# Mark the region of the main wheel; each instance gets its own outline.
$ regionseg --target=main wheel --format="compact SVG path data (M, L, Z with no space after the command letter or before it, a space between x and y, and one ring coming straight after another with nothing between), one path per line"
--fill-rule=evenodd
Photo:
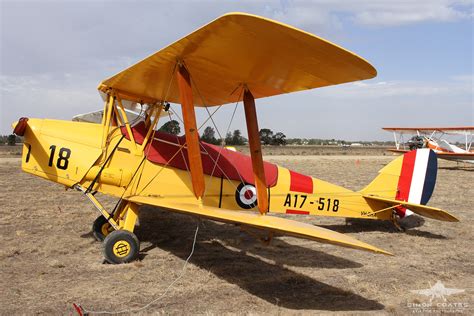
M99 216L94 222L92 227L92 231L94 236L97 241L103 241L107 235L109 235L112 230L113 232L113 228L104 216Z
M107 262L115 264L127 263L132 261L136 259L139 253L139 241L135 234L125 230L117 230L112 232L106 236L103 242L103 253L105 258Z

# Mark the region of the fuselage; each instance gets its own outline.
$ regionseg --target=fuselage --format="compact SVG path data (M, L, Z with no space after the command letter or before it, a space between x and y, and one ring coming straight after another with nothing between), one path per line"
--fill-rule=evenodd
M161 201L172 202L201 203L205 205L233 210L246 210L257 211L255 186L241 179L232 179L223 172L217 177L215 173L204 175L205 193L201 202L194 196L190 175L186 169L173 167L170 162L154 163L147 154L150 149L136 150L140 145L124 137L122 130L116 126L105 136L103 124L41 119L30 119L25 134L22 162L22 170L69 187L79 184L84 187L90 187L95 191L132 201L138 197L147 198L150 204L159 206ZM375 203L366 200L360 192L355 192L306 175L301 174L279 166L275 166L276 181L268 185L269 211L275 213L378 219L390 219L390 214L386 212L378 213L373 211ZM244 166L234 166L239 173L249 172ZM183 153L178 151L170 161ZM240 154L243 160L248 158ZM202 155L209 154L203 151Z

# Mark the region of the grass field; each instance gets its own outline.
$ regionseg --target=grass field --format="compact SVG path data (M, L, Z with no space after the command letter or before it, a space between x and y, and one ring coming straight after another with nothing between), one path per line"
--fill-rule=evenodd
M292 218L340 232L394 253L393 257L353 250L290 237L276 237L268 247L233 226L205 220L200 223L195 252L182 276L161 299L141 313L192 314L330 314L413 314L412 305L430 304L430 298L410 291L429 288L439 280L447 287L461 289L465 292L445 297L448 303L467 303L456 311L472 315L474 277L473 244L474 169L460 166L453 162L439 161L438 183L429 205L445 209L459 218L460 223L446 223L414 216L403 221L408 231L399 233L389 222L357 221L347 225L343 219L302 216ZM79 193L21 172L19 156L14 152L6 153L0 148L1 217L0 222L3 245L0 249L0 314L74 314L72 303L80 303L87 309L113 311L140 307L159 297L180 274L186 258L190 252L197 223L196 219L149 207L142 208L136 233L141 241L141 256L139 261L124 265L103 264L101 245L92 238L91 225L97 214L90 203ZM393 156L376 151L355 154L312 153L308 156L296 155L295 149L278 148L279 152L268 153L266 159L297 171L353 189L359 189L366 185ZM446 301L439 298L431 302L437 308ZM111 205L114 200L105 198L106 204ZM451 314L454 307L444 306Z

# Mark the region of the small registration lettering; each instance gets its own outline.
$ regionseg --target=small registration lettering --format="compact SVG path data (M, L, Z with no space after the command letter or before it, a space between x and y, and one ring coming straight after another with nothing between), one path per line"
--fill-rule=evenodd
M361 216L370 217L376 217L376 214L372 211L361 211Z

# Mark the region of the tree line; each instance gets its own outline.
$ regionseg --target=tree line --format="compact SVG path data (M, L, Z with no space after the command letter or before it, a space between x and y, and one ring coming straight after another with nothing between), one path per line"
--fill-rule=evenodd
M13 134L9 135L0 135L0 144L5 145L13 146L17 143L22 143L23 141L22 137L17 136Z
M274 133L273 131L267 128L264 128L259 131L260 133L260 138L263 145L272 145L283 146L287 144L285 134L281 132ZM241 130L237 129L232 132L229 131L225 136L224 141L225 145L245 145L249 140L242 136ZM216 136L216 132L214 128L208 125L204 130L200 136L201 140L208 143L218 145L222 145L222 140ZM158 131L159 131L175 135L179 135L181 132L179 122L175 120L171 120L160 127Z

